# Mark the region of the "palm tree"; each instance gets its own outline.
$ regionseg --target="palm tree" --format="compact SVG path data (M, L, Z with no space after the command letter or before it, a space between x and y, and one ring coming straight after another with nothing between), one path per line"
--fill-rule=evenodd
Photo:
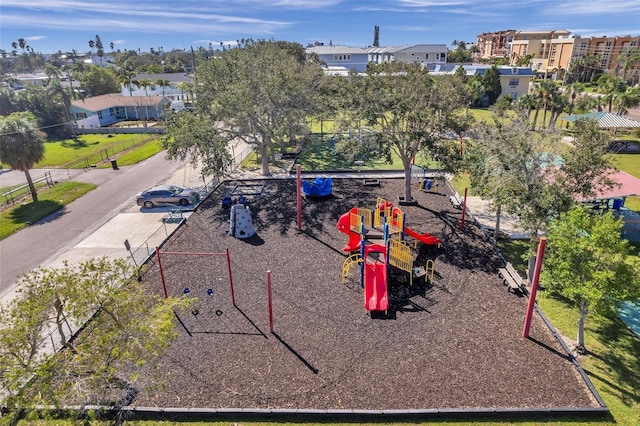
M617 94L614 100L616 107L616 115L623 115L628 113L628 109L636 107L640 105L640 87L634 87L629 89L622 93Z
M145 92L145 93L148 97L148 87L152 86L153 84L153 82L149 79L140 79L139 81L135 82L138 87L144 88Z
M122 72L118 75L117 79L118 83L123 85L124 87L129 89L130 96L132 96L132 87L131 87L134 82L132 79L134 75L134 73L127 70L122 70Z
M31 112L20 112L11 114L7 117L0 117L0 135L2 135L2 142L0 145L0 162L10 165L13 169L24 171L32 197L33 202L37 202L37 193L31 177L29 171L33 166L43 158L44 154L44 137L41 131L38 130L36 117Z
M626 85L623 80L617 77L607 74L603 74L598 80L597 84L598 86L598 90L600 93L604 93L604 99L608 105L608 112L612 113L613 103L616 96L621 93L624 93L626 89Z
M48 80L47 81L47 85L54 79L59 79L62 75L62 73L60 69L49 63L48 62L45 66L44 71L47 76Z
M179 82L177 86L181 91L181 96L183 101L189 101L190 94L192 88L190 83L188 82ZM184 95L186 90L187 94L186 100Z
M67 125L70 125L72 130L72 135L75 136L75 132L72 121L70 113L71 102L71 98L65 89L61 85L59 80L54 80L48 89L48 94L50 98L59 97L62 102L63 108L63 112Z
M621 77L623 81L627 82L627 75L630 70L633 70L631 81L632 85L638 73L638 66L640 63L640 52L636 50L627 49L620 54L616 59L617 65L616 69L622 71Z
M170 86L170 81L166 79L158 78L155 80L155 84L160 86L162 87L162 91L163 97L165 94L165 87Z

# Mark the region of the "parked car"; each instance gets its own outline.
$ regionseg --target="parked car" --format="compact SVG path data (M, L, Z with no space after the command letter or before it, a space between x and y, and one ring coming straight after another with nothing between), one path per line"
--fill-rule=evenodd
M174 185L164 185L151 188L138 194L136 199L137 205L147 208L152 208L156 206L175 205L186 206L196 204L199 199L199 194L195 190Z

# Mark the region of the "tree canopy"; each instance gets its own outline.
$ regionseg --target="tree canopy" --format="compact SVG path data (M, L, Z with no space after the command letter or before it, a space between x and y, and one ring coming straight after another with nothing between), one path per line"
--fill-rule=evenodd
M42 268L31 271L22 278L15 297L6 305L0 306L0 382L3 388L0 398L3 404L16 414L41 404L57 406L75 404L109 405L118 408L127 404L127 398L135 397L138 367L154 362L175 337L174 310L188 305L186 299L169 298L165 299L150 295L136 280L134 268L126 260L90 259L74 266L65 263L61 268ZM70 325L77 327L83 325L83 332L74 337ZM54 342L54 348L65 348L52 353L50 346Z
M217 177L223 177L229 172L232 164L232 159L227 147L228 140L217 130L215 125L209 117L193 111L184 110L177 112L167 112L166 132L161 141L163 148L167 150L167 157L172 159L189 160L193 163L194 167L201 163L201 172L203 176L211 175Z
M619 301L636 300L640 297L640 261L635 257L630 255L629 241L621 238L620 231L623 220L615 218L611 212L600 214L592 214L586 207L578 207L562 214L550 223L546 252L541 273L541 281L548 290L559 294L571 301L581 311L578 323L578 350L584 350L584 326L589 311L598 314L611 311Z
M362 119L371 128L378 152L390 159L392 151L402 160L405 177L404 200L411 200L411 163L420 150L439 155L442 160L450 159L452 153L450 141L442 142L444 134L448 131L458 132L464 130L469 123L464 108L467 98L462 79L452 76L433 78L418 64L392 63L369 66L365 76L349 76L353 82L343 109L345 113L340 127L358 126ZM451 160L446 164L454 164Z
M248 40L234 48L224 50L221 54L212 59L199 61L194 88L197 112L203 116L208 116L215 125L215 131L220 139L228 141L239 138L256 147L261 157L263 175L270 175L269 160L275 160L275 147L283 140L307 133L306 118L316 110L315 96L317 87L322 77L322 71L317 64L306 60L303 46L293 43L261 40L257 41Z
M0 117L0 162L8 164L14 169L19 170L24 172L29 186L33 201L37 201L37 192L34 185L29 170L44 157L44 138L42 133L38 128L38 124L34 115L28 112L18 112L12 114L7 117Z

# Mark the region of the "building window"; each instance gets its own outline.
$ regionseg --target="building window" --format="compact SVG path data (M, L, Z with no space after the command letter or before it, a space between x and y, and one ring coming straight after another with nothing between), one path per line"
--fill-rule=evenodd
M98 111L98 116L100 120L103 118L102 111Z
M339 55L334 54L333 56L333 60L336 61L350 61L351 59L351 54Z
M510 87L514 87L519 85L519 79L515 78L511 78L509 81L509 85Z
M517 92L511 92L510 94L512 98L512 100L516 100L517 98L517 94L518 96Z
M83 119L87 118L87 117L86 113L78 112L80 113L76 113L77 118L79 119Z

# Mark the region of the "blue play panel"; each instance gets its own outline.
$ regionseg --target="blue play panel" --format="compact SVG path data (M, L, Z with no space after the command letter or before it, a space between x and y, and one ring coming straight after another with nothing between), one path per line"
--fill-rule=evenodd
M639 339L640 337L640 300L633 302L623 302L618 309L618 314L621 319L631 330Z

